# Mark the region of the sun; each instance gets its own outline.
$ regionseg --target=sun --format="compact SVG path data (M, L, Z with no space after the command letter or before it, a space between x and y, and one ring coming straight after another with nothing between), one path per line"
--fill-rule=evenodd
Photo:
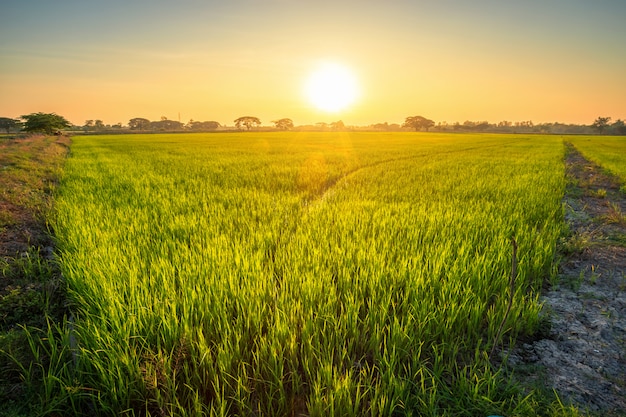
M311 104L320 110L328 112L337 112L342 110L354 103L358 96L358 84L355 75L345 66L335 63L324 63L316 68L310 75L306 82L305 89L307 97Z

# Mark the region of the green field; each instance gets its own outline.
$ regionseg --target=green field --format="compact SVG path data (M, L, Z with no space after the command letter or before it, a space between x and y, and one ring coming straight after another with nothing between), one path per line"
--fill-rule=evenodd
M626 184L626 137L622 136L607 136L603 137L593 136L573 136L567 138L567 141L573 144L586 158L607 169L613 174L621 178L622 182ZM626 192L626 189L622 189Z
M542 415L534 396L520 392L489 359L494 349L540 327L539 289L555 270L556 243L563 232L564 150L562 139L554 136L339 133L257 133L142 135L75 137L57 197L53 226L56 233L61 266L74 312L70 325L49 334L52 364L44 374L43 410L71 410L108 415L442 415ZM513 261L513 238L519 247ZM513 262L516 266L515 281L511 282Z

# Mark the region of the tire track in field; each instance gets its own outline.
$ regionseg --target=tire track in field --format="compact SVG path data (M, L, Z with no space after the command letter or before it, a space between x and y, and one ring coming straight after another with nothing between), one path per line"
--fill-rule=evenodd
M307 207L313 207L328 198L340 182L349 177L364 170L380 166L386 164L403 161L415 160L427 157L433 157L439 155L446 155L460 153L473 150L502 147L503 143L496 143L482 146L472 146L459 149L456 148L438 152L416 154L407 156L390 158L385 159L366 164L360 165L349 170L335 178L327 181L320 191L314 193L312 198L306 200ZM505 143L508 145L514 144L529 140L529 138L523 138Z

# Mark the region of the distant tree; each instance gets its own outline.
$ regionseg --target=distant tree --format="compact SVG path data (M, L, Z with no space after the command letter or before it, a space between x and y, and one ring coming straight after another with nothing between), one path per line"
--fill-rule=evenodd
M283 118L281 119L272 121L277 129L282 130L288 130L293 129L294 125L292 120L288 118Z
M598 117L591 126L601 134L602 134L605 129L609 126L609 123L611 119L611 117Z
M535 132L547 134L552 132L553 128L553 123L549 122L545 122L547 123L537 123L534 127L533 131Z
M261 121L256 117L248 116L244 116L234 120L236 128L241 129L243 125L244 126L245 126L247 130L249 130L253 127L258 127L261 123Z
M190 122L185 126L190 129L190 130L197 131L215 130L221 126L219 122L213 121L208 121L202 122L190 120Z
M462 125L463 129L466 130L474 130L476 126L476 123L472 121L466 120Z
M620 135L626 135L626 126L625 122L620 119L618 119L611 125L611 129L615 134Z
M371 128L375 130L383 131L387 131L389 130L389 126L388 122L383 122L385 123L377 123L370 125Z
M96 130L101 130L105 127L103 121L101 120L95 120L94 125L94 126Z
M437 123L436 129L440 131L446 131L449 126L447 122L445 121Z
M483 131L487 130L490 126L490 125L488 121L480 121L482 122L477 122L475 126L475 129L479 131Z
M41 132L50 135L55 133L60 130L70 127L71 125L65 118L54 113L45 113L39 112L37 113L33 113L26 115L22 115L21 119L25 120L23 130L27 132Z
M154 121L150 122L150 128L154 130L167 131L181 130L183 127L183 123L165 118L162 117L160 121Z
M146 130L150 128L150 120L143 118L132 118L134 119L130 119L128 125L130 130Z
M83 128L86 132L87 131L91 130L94 126L94 120L86 120L84 125Z
M412 128L418 131L424 128L427 132L429 128L434 126L435 122L429 119L425 118L421 116L412 116L406 118L403 127Z
M2 117L0 117L0 129L4 129L5 130L7 134L9 134L11 129L16 129L20 127L21 127L21 122L18 120L10 118Z
M485 121L480 121L476 122L467 120L469 121L464 122L462 126L465 130L476 131L483 131L487 130L490 126L489 122Z
M345 129L345 125L343 121L342 120L338 120L340 121L332 122L330 125L332 130L341 130Z

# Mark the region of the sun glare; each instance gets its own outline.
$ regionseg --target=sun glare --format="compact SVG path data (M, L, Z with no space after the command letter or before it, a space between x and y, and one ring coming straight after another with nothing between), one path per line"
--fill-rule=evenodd
M347 68L341 65L333 63L327 63L318 67L310 74L305 87L308 100L318 109L329 112L336 112L344 109L353 104L358 95L358 88L356 78L352 72Z

